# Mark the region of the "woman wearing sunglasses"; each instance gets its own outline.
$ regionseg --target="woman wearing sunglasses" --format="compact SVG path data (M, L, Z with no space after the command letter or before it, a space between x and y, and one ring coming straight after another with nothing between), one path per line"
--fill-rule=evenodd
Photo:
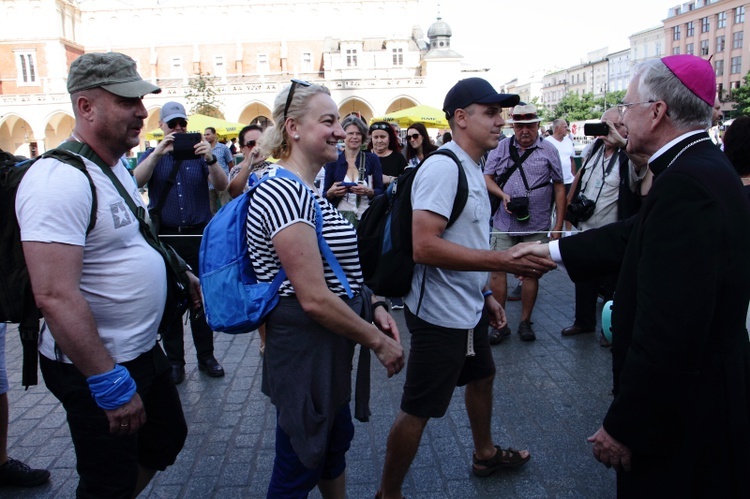
M425 126L421 123L414 123L407 129L407 151L406 158L410 167L415 167L430 153L438 148L432 143Z
M404 359L396 324L378 298L372 297L372 324L359 316L364 305L362 277L354 229L327 200L316 193L313 180L323 164L337 158L337 141L345 135L339 123L338 107L324 86L294 81L275 98L273 120L277 125L266 130L260 141L262 153L279 158L278 166L297 176L303 183L283 177L270 178L254 191L248 213L248 244L258 281L270 282L283 267L287 277L279 288L280 301L267 318L262 390L277 408L276 455L267 497L304 497L317 486L325 498L345 498L345 457L354 433L350 410L352 361L355 343L371 348L390 376L403 369ZM344 286L320 252L315 228L317 218L315 204L322 210L322 234L341 267L355 296L348 299Z
M369 205L369 200L383 191L383 183L381 165L377 155L362 150L363 141L368 131L366 124L356 115L348 115L341 124L346 135L344 141L345 147L336 160L325 164L324 195L343 215L346 219L356 227L361 216Z
M265 156L260 155L260 148L256 146L259 139L262 133L262 126L252 124L244 127L239 134L239 140L240 150L243 155L243 160L230 171L229 178L228 192L232 198L236 198L241 194L249 189L250 180L254 174L256 180L266 173L272 165Z
M401 146L397 137L395 131L391 125L385 122L376 122L371 125L369 130L370 134L370 141L368 145L368 149L378 156L381 165L383 182L384 185L388 185L402 174L407 165L407 161L401 153Z

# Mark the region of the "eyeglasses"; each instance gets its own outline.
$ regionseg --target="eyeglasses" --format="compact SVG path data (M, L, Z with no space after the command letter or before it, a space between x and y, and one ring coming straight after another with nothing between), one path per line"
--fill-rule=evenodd
M171 129L175 129L178 125L182 127L182 128L186 128L188 123L187 120L180 118L175 118L167 122L167 126Z
M416 140L422 136L418 133L413 133L415 134L408 135L409 140Z
M625 103L617 104L616 106L620 115L624 115L627 109L631 106L637 105L640 104L650 104L656 102L655 100L647 100L649 101L644 101L632 103Z
M295 89L297 85L304 87L308 87L311 86L311 83L303 80L295 79L291 79L291 86L287 97L283 115L284 119L284 123L286 121L289 108L292 102Z
M522 121L537 120L539 116L535 113L528 113L526 114L513 114L512 117L513 121Z
M256 146L257 141L255 140L248 140L244 145L244 147L252 148Z
M372 132L376 130L389 130L387 129L391 126L385 123L377 123L370 126L370 132Z

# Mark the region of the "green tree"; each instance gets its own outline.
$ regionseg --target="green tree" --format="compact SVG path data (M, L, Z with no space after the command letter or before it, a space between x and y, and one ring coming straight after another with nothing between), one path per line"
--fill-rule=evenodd
M743 78L744 84L738 88L734 89L731 94L731 98L735 101L733 108L732 117L750 115L750 72Z
M612 107L621 101L626 91L617 91L606 94L606 105L604 97L598 98L594 98L593 93L585 93L581 95L571 92L565 95L553 110L547 112L546 117L549 121L559 118L563 118L569 121L580 121L592 119L599 119L605 110Z
M223 119L223 115L220 110L221 103L214 85L215 78L210 75L201 72L189 79L188 86L188 91L185 96L187 102L190 108L189 110L190 114L200 114Z
M559 118L563 118L569 121L577 121L597 118L601 115L602 99L598 99L599 102L594 98L592 93L585 93L581 96L573 92L569 92L559 101L555 108L550 114L549 119L552 120Z
M611 92L606 95L606 106L602 106L604 110L608 109L615 106L616 104L621 103L625 95L626 91L624 90L620 90L618 91Z

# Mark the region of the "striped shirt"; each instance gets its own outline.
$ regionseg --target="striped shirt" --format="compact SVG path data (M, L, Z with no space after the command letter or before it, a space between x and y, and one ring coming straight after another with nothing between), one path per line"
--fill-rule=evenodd
M358 253L356 231L328 201L294 180L283 178L277 178L263 183L256 189L250 202L247 223L247 236L249 252L257 278L261 282L271 282L281 267L272 239L277 233L295 223L305 223L315 228L316 214L313 202L317 202L320 206L323 214L323 236L348 278L352 291L356 292L361 288L362 276ZM346 291L321 254L326 284L333 293L339 296L346 296ZM282 284L279 292L280 296L293 296L295 292L290 282L287 278Z

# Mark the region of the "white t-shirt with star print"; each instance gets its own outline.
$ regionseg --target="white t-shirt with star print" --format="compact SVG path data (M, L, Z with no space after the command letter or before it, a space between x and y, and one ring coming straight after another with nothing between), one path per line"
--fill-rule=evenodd
M154 347L166 297L166 277L165 264L158 252L151 247L140 233L137 220L111 181L98 166L83 158L96 188L97 204L96 225L90 234L86 235L92 208L92 190L84 174L71 166L50 158L37 161L25 175L18 189L16 200L16 212L21 230L21 241L28 241L83 246L83 264L80 285L81 292L90 305L101 339L116 363L131 360ZM144 206L133 178L119 161L112 169L138 206ZM40 353L53 360L57 359L53 335L45 326L41 334ZM71 362L63 356L62 361Z

